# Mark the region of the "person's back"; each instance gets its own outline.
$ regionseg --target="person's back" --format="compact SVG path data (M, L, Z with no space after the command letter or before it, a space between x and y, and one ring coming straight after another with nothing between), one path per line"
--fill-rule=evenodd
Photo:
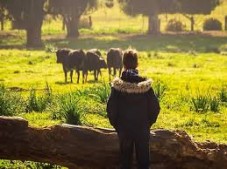
M110 122L116 130L118 134L120 142L121 158L121 168L126 169L131 167L133 150L135 144L138 167L142 169L149 169L149 144L150 128L152 124L156 121L160 109L158 101L151 87L151 80L142 77L138 75L136 68L138 64L137 57L137 52L130 50L124 53L123 62L125 70L122 74L121 78L117 78L113 80L112 85L111 94L108 101L107 106L107 111Z

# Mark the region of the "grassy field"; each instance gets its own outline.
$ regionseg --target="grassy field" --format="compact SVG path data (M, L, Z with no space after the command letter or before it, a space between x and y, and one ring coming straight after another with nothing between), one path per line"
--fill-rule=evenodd
M197 141L203 141L210 140L219 143L227 143L227 36L226 32L196 32L192 33L186 32L177 34L164 32L167 19L173 18L177 18L185 22L189 29L189 24L187 20L180 15L165 15L159 16L162 20L161 28L163 33L156 36L146 35L147 25L147 18L142 16L134 18L126 16L122 13L117 5L112 9L102 8L92 14L93 26L91 29L80 29L81 36L77 39L65 39L65 33L61 29L61 24L60 20L45 20L43 28L43 34L44 48L40 49L25 49L25 32L21 30L9 30L10 25L7 22L7 30L0 33L0 115L13 115L20 116L28 120L30 125L36 127L40 127L49 126L66 122L71 123L79 123L74 119L81 119L78 121L84 125L103 127L111 127L106 116L106 102L110 89L107 70L102 70L103 75L98 82L94 82L92 74L90 72L87 84L64 83L64 77L61 64L57 64L55 53L51 51L57 48L67 47L75 49L81 48L86 50L92 48L99 48L105 58L106 52L110 47L121 47L122 49L133 48L137 49L139 53L139 68L140 74L152 78L154 82L152 86L159 96L162 110L157 122L152 128L162 128L174 130L185 130ZM44 168L46 164L41 164L14 162L0 161L0 168L3 166L7 168L25 168L29 166L32 168ZM212 16L218 18L223 22L224 17L226 13L227 4L225 3L212 12ZM196 16L196 30L200 31L204 19L211 16ZM74 82L77 78L74 74ZM4 107L8 111L2 111Z
M227 112L226 103L220 101L220 94L223 90L226 95L227 73L227 55L208 52L208 53L203 52L211 43L217 47L225 44L227 40L215 40L215 38L205 36L206 40L212 42L203 45L196 45L197 50L188 49L184 43L194 38L188 35L179 35L182 39L178 46L171 41L176 38L172 35L170 36L159 37L159 43L164 47L151 45L158 41L158 36L154 39L145 36L122 40L121 36L117 42L110 40L108 47L105 37L99 41L100 45L94 46L101 49L103 54L105 54L105 49L116 44L124 49L128 47L126 44L130 44L139 51L139 70L141 74L154 80L154 87L156 91L162 91L164 87L163 96L161 99L162 110L158 121L154 128L181 129L186 130L199 141L204 141L208 139L218 142L226 142L227 138ZM103 74L98 83L93 82L93 77L90 73L88 79L88 84L65 83L61 64L56 63L55 54L42 50L32 50L2 49L0 52L1 61L0 59L0 79L3 84L12 91L19 91L24 98L28 98L31 89L36 89L41 96L46 86L46 82L52 88L53 95L57 95L75 92L79 90L83 93L83 97L89 97L89 108L82 110L86 115L84 123L89 125L103 127L111 127L105 115L105 102L100 103L97 99L90 97L92 89L101 87L108 83L108 77L107 70L103 70ZM58 123L62 121L51 119L51 112L47 109L42 113L38 112L22 113L22 116L26 118L30 121L30 125L39 126L46 126ZM209 110L206 112L196 112L192 102L193 98L197 99L201 96L208 100L214 98L218 99L219 110L216 113ZM86 49L94 47L90 42L92 38L88 38L80 39L75 42L68 41L73 44L79 44ZM161 41L171 44L172 48L164 45ZM95 110L92 112L86 113L86 110ZM54 44L61 46L61 41ZM94 44L97 39L93 38ZM100 109L96 110L98 104ZM118 38L114 35L113 38ZM185 45L185 48L180 47ZM88 92L83 92L88 89ZM106 36L108 38L113 36Z

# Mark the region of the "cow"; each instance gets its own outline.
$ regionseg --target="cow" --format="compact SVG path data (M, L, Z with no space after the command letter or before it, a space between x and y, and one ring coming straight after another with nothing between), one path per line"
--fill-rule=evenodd
M80 75L79 71L82 70L83 72L83 66L85 59L85 53L84 51L80 49L81 50L73 50L64 48L62 49L58 49L56 53L57 59L57 63L62 63L63 67L64 74L65 76L65 83L67 83L67 72L70 72L70 76L71 84L73 81L72 79L73 75L73 70L76 70L77 74L78 74L77 83L79 83L79 79Z
M72 69L75 69L77 74L77 83L79 83L80 75L80 71L82 71L82 75L83 77L82 81L84 84L85 80L85 71L84 67L86 60L86 54L84 50L80 49L81 50L74 50L69 53L70 62L69 64L71 68L72 66ZM71 79L71 83L72 81L72 77L73 73L74 72L70 73Z
M86 75L85 81L87 81L88 70L89 71L94 71L94 80L97 81L98 81L98 75L101 74L101 68L107 68L107 65L104 59L102 58L101 53L98 49L90 49L92 50L88 50L86 54L86 57L84 65L85 77Z
M69 54L71 50L72 49L62 48L64 49L58 49L56 52L57 60L56 62L58 63L62 63L64 73L65 77L65 83L67 83L67 73L69 70L71 75L71 71L72 71L70 67L69 66ZM72 83L72 78L71 81Z
M118 48L110 48L107 53L107 64L109 75L109 80L111 80L111 68L113 68L114 74L113 72L113 76L116 76L116 70L119 69L119 75L120 77L123 66L122 60L123 56L123 52L122 49Z

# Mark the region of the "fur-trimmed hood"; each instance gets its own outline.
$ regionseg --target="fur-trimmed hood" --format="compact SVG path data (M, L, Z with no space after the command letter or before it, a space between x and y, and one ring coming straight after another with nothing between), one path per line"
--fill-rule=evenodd
M148 91L151 87L152 81L151 79L148 79L144 81L137 83L132 83L124 81L123 80L119 78L115 78L112 82L111 84L113 88L117 90L118 91L129 93L144 93Z

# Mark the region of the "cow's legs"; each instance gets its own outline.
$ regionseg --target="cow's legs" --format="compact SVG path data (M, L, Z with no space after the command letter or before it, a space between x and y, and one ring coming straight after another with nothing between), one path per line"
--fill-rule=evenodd
M63 68L65 79L65 83L67 83L67 70L64 66L63 64Z
M70 70L70 75L71 83L73 83L72 76L73 78L73 70Z
M101 78L102 76L101 69L98 69L97 72L97 81L100 74Z
M64 71L65 81L66 84L67 82L67 71Z
M94 70L94 80L97 81L98 81L98 70Z
M78 82L79 84L80 74L79 70L76 70L77 74L77 84Z
M83 83L87 82L88 71L82 71L83 75L82 74L83 78Z
M116 76L116 68L112 68L114 69L114 76Z
M121 67L119 70L119 77L121 77L122 69Z
M108 68L109 74L109 81L111 81L111 67Z

